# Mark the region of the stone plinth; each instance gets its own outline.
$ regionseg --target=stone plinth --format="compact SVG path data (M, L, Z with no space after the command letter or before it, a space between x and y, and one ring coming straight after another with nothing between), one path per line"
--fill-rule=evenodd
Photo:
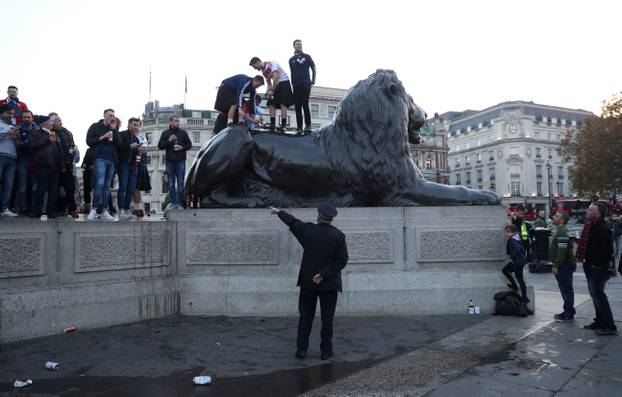
M302 250L285 225L266 209L173 210L166 221L106 222L39 221L20 218L0 221L0 343L60 332L69 323L81 328L107 326L180 313L194 315L297 315L297 290L295 286ZM501 207L465 207L341 208L334 224L346 233L350 259L343 275L343 291L338 300L338 313L351 315L384 314L440 314L465 313L470 298L486 313L493 312L493 294L506 288L500 269L504 265L505 237L503 232L505 213ZM306 221L316 221L315 209L293 209L292 214Z

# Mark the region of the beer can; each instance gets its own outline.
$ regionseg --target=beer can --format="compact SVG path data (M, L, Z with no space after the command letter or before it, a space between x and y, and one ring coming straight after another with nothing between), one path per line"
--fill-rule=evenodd
M193 378L193 384L196 385L204 385L211 384L212 382L212 378L209 376L197 376Z
M31 385L33 383L31 379L28 379L24 381L20 380L15 380L14 385L15 388L22 388Z
M45 368L47 368L49 370L54 371L60 369L60 367L59 363L50 361L49 361L45 363Z

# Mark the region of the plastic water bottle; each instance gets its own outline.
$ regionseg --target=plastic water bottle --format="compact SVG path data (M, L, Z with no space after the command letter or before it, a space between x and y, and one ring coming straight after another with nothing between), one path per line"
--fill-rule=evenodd
M468 314L475 314L475 307L472 299L469 300L468 309Z

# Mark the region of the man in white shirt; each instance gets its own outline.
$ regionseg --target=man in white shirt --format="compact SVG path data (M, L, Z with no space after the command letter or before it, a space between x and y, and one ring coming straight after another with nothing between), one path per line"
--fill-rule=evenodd
M289 77L286 72L282 69L278 63L274 61L263 62L257 57L253 57L250 61L249 65L261 72L266 79L267 87L266 97L268 98L268 103L270 118L270 129L275 131L276 119L276 107L280 108L281 112L281 126L277 129L281 132L285 131L287 123L287 108L293 104L293 95Z

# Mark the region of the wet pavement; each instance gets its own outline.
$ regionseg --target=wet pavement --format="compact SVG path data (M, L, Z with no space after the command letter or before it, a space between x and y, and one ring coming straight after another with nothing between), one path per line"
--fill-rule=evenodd
M319 357L319 318L315 324L310 341L309 357L305 360L294 359L296 327L296 318L173 317L93 330L84 330L40 338L5 345L0 348L0 392L2 396L78 396L85 395L108 396L295 396L373 366L383 361L420 348L476 324L486 318L482 316L405 316L335 317L335 359L323 362ZM192 386L192 376L211 375L215 382L208 386ZM33 385L18 391L12 385L14 379L33 379ZM60 371L49 371L43 367L46 361L60 362Z

